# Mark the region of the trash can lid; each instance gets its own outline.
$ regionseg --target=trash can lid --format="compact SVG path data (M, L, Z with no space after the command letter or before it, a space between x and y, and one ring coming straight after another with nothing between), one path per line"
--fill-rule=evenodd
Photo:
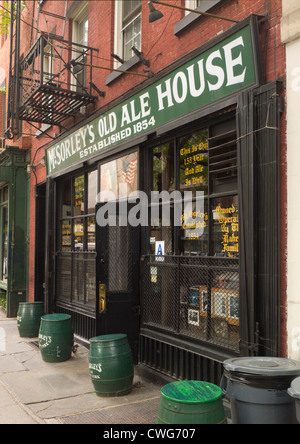
M41 319L43 321L57 322L70 320L71 318L71 316L66 314L56 313L54 314L50 314L42 316Z
M222 390L217 386L206 382L198 381L180 381L168 384L162 388L161 393L163 397L169 400L177 403L186 404L202 404L212 402L219 400L222 396Z
M300 362L282 358L268 357L246 357L244 358L237 358L226 360L223 365L227 371L245 373L253 375L274 376L295 376L300 375Z
M109 335L105 335L99 336L92 338L90 338L90 342L112 342L127 338L127 335L125 334L113 334Z
M300 377L291 382L291 386L288 390L288 394L293 398L298 399L300 400Z

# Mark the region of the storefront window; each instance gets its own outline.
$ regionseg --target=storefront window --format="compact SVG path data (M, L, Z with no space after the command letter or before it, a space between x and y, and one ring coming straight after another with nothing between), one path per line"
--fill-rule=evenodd
M61 213L60 236L60 251L95 251L95 210L97 201L98 187L98 172L96 170L82 175L71 178L63 182L60 187L61 191Z
M97 199L98 189L98 174L97 170L92 172L88 173L88 198L87 213L90 214L94 214L95 212L95 207Z
M63 220L61 224L61 247L62 251L71 249L71 241L72 237L71 236L72 232L72 228L71 221L67 220Z
M226 197L218 198L212 201L212 210L213 230L212 235L213 249L214 253L226 257L238 257L239 253L239 225L238 202L238 196L230 196Z
M98 171L94 170L65 180L59 186L59 195L61 200L60 207L60 212L61 218L59 226L60 235L57 247L57 300L59 304L65 303L79 305L83 305L93 311L96 305L96 260L95 262L96 238L95 234L96 228L96 216L95 212L96 208L98 189Z
M74 216L78 216L84 214L85 214L85 199L84 201L85 195L85 177L83 174L82 176L76 177L74 180L74 191L73 210L73 214Z
M186 135L156 148L152 152L152 184L154 191L164 191L181 190L183 208L180 227L176 225L171 215L170 226L163 226L161 213L156 225L150 229L150 254L149 261L146 265L149 279L143 295L145 301L144 318L151 326L231 349L238 350L239 336L239 208L237 176L237 156L235 122L234 118ZM165 257L159 260L155 255L157 241L164 241ZM189 200L184 199L189 191Z
M198 211L196 207L196 202L193 202L193 207L192 205L191 211L187 212L187 219L184 218L184 213L182 216L182 228L179 233L179 247L180 251L185 255L208 255L209 249L209 224L208 205L208 201L209 200L205 199L203 204Z
M0 261L1 265L0 272L0 282L7 284L8 270L8 187L3 187L5 188L0 189L0 225L2 236L1 234L0 253Z
M179 140L180 173L180 190L183 191L203 191L206 196L208 193L208 131L206 128L205 130L195 133L191 136L184 137Z
M153 151L153 186L152 191L156 191L160 192L163 190L170 191L175 189L174 150L174 149L171 143L169 143L156 148Z
M112 161L101 166L101 199L103 202L109 200L116 200L126 198L130 195L135 195L138 190L138 156L137 151L128 155Z
M75 251L82 251L86 249L84 243L84 236L85 232L84 227L84 220L82 219L74 219L74 223L73 225L74 231L73 236L74 234L74 247Z

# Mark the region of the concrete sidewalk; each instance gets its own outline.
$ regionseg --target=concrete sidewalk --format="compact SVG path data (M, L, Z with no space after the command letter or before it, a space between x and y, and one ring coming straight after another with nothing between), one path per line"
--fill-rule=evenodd
M0 424L155 424L160 396L160 390L167 380L152 384L140 371L140 367L136 367L136 374L132 393L124 397L112 398L100 398L95 394L89 373L88 362L88 350L80 345L75 355L68 362L51 364L43 361L37 345L37 339L24 339L19 336L16 319L7 319L4 313L0 309Z

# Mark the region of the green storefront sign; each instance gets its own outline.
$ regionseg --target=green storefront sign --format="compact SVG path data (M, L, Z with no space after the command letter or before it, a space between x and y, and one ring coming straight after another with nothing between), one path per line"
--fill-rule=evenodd
M253 21L247 21L246 25L231 35L163 78L129 99L85 125L67 137L47 149L47 171L50 176L71 166L87 160L103 151L123 142L134 138L157 128L162 125L246 88L258 83L257 64L257 49L254 44L253 31Z

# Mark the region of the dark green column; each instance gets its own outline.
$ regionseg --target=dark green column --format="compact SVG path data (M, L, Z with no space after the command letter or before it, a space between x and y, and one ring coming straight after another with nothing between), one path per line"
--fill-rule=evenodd
M16 317L18 309L19 303L28 300L28 240L29 218L28 206L29 198L29 183L28 179L27 168L29 153L14 147L8 147L0 156L0 186L7 185L9 190L8 213L8 274L6 294L7 296L7 317Z

